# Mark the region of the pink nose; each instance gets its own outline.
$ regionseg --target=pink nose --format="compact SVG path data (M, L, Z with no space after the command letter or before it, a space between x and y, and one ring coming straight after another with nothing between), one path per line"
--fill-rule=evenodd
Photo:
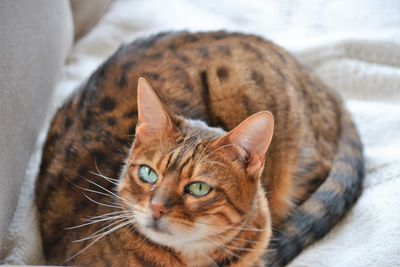
M163 204L157 203L151 203L150 208L151 206L152 211L152 215L155 220L157 220L161 218L164 214L168 212L168 210Z

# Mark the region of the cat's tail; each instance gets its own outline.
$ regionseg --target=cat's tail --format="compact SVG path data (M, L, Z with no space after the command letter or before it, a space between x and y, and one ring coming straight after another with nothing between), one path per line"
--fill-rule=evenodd
M328 176L312 195L295 210L293 214L282 227L276 230L270 243L266 259L267 266L282 266L288 263L302 251L307 246L311 243L322 238L343 216L361 194L364 171L362 145L359 136L350 116L346 110L343 109L341 119L341 134L339 140L337 153L334 157L332 168Z

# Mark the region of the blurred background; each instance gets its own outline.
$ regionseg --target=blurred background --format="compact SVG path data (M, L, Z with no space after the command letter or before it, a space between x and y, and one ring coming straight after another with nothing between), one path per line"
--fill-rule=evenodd
M365 147L366 175L363 195L352 210L328 236L305 251L293 262L291 266L396 266L400 261L400 209L398 198L400 191L400 77L400 0L204 0L200 1L188 0L72 0L0 1L0 248L0 261L10 264L43 264L33 190L42 146L51 117L56 109L90 74L94 69L117 49L121 44L162 31L179 30L201 31L212 30L226 30L257 34L269 39L289 50L297 59L343 97L357 124Z
M123 42L129 42L139 36L144 36L161 31L178 30L188 29L193 31L216 30L222 29L259 34L291 50L298 50L317 41L325 40L365 38L374 40L379 39L380 35L390 32L398 33L400 29L400 0L283 0L279 1L271 0L213 0L195 1L175 0L169 1L151 0L141 1L122 0L116 1L108 8L108 12L102 19L100 23L102 26L95 29L90 33L90 37L84 37L77 49L83 49L87 45L86 38L98 40L98 50L92 51L93 59L100 53L111 53ZM74 30L79 32L81 25ZM98 66L98 62L93 62L94 66Z

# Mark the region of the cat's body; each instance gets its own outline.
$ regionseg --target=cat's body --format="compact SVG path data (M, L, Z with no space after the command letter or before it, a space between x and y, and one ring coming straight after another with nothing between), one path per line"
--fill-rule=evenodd
M46 259L53 264L136 266L182 266L189 265L248 266L262 264L261 254L271 237L271 226L274 230L264 262L278 265L286 263L299 253L303 247L325 235L356 200L361 190L363 168L361 143L349 116L337 96L301 66L284 50L258 37L246 35L216 32L195 34L182 33L162 34L124 46L98 69L87 82L56 114L47 139L37 186L37 203L41 218L40 222ZM98 174L116 179L128 169L124 165L129 155L138 118L137 93L137 79L144 76L154 88L156 93L171 113L203 121L214 127L223 127L227 132L258 111L268 110L273 114L275 121L274 135L266 156L265 166L260 179L263 188L255 186L247 188L247 184L233 183L239 190L230 204L241 212L255 208L242 231L222 247L206 253L197 253L205 250L204 244L197 242L178 244L169 247L152 241L129 225L104 236L80 254L65 263L65 259L77 253L99 237L78 242L72 242L89 236L108 224L96 223L70 230L64 228L84 224L82 219L117 211L108 195L115 193L115 180L103 180ZM191 127L173 119L178 129L192 129L199 136L203 135L198 122L193 122ZM209 130L211 136L199 137L194 143L222 136L222 130ZM119 182L119 194L125 198L124 188L125 182ZM160 142L155 149L171 151ZM242 189L251 195L239 197ZM86 191L83 188L102 192L107 195ZM103 231L113 230L116 223ZM147 154L160 153L153 151Z

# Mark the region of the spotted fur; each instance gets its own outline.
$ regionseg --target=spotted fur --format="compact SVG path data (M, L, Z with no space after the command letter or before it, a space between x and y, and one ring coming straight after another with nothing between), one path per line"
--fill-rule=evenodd
M184 266L188 265L209 266L282 266L294 258L304 247L324 236L350 208L360 194L363 175L362 145L349 115L338 96L311 74L283 49L257 36L222 32L184 33L163 33L123 46L94 72L87 81L57 112L52 122L45 146L36 191L45 256L49 264L63 264L89 266ZM196 215L214 211L214 222L225 226L244 218L247 223L221 236L226 239L215 241L220 245L213 248L198 242L168 245L169 240L153 240L135 225L129 224L106 235L90 245L96 238L73 242L90 236L106 226L102 233L118 225L106 220L73 229L65 229L91 222L82 219L93 217L97 220L121 207L128 208L118 197L145 204L151 199L151 192L129 176L137 166L138 158L155 165L161 174L173 173L177 178L171 180L171 200L177 197L181 180L191 176L201 154L209 154L224 133L214 128L207 129L182 117L204 121L211 127L219 127L229 132L251 115L264 110L271 111L275 120L274 136L266 154L265 166L257 179L251 179L243 172L249 159L238 146L222 153L214 153L212 160L200 166L223 177L226 192L215 192L214 197L197 204ZM142 144L134 138L138 121L137 90L139 76L147 79L170 114L176 131L155 139ZM169 203L175 219L185 221L187 229L192 229L195 215L185 208L179 198ZM218 163L228 164L229 168L218 167ZM233 174L242 177L232 181Z

